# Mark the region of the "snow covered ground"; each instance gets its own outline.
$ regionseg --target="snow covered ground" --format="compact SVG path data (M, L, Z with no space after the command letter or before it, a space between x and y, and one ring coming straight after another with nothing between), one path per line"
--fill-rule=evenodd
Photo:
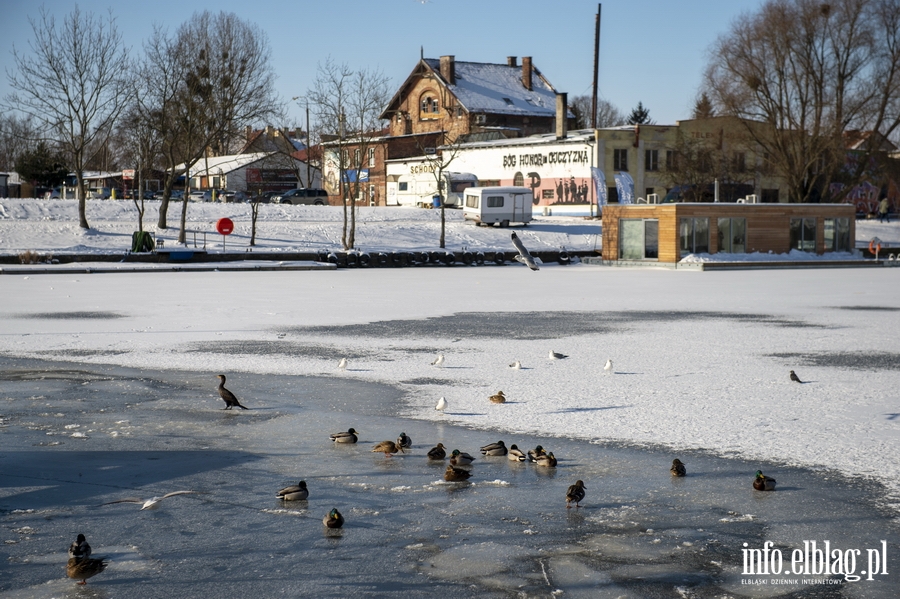
M265 576L265 551L282 568L284 543L271 548L230 520L193 506L132 522L121 506L100 513L95 504L128 495L197 484L210 492L220 487L238 495L165 500L182 505L261 505L271 489L244 489L268 474L270 487L312 471L329 491L328 502L351 502L337 487L360 483L352 512L360 539L346 532L340 547L313 542L322 560L311 571L340 567L323 555L367 568L348 553L354 541L377 547L393 527L407 535L391 558L441 547L413 561L431 584L424 596L443 594L472 568L473 596L542 595L561 588L566 596L635 597L780 596L798 589L740 584L740 563L703 553L725 544L739 561L741 533L796 548L802 539L846 539L844 547L877 547L887 537L891 572L896 572L897 506L900 502L900 349L900 268L872 268L707 272L552 264L535 273L523 266L240 273L230 272L91 275L0 275L0 353L8 371L27 370L27 389L2 376L0 431L3 446L0 508L7 540L5 570L13 575L2 596L38 597L49 576L37 564L52 564L78 531L100 545L106 532L114 538L120 573L107 578L130 596L165 596L162 591L136 590L145 569L165 573L182 563L193 581L209 563L190 555L191 534L205 539L208 531L181 521L188 515L251 546L252 572L220 572L217 576L250 593L247 580ZM0 200L0 253L81 251L102 253L127 249L134 226L126 202L103 202L87 211L94 230L80 231L69 203ZM559 449L559 479L510 471L505 463L477 463L471 492L433 494L438 471L402 472L440 439L471 453L496 438ZM337 209L270 205L260 214L260 244L271 249L335 248L341 229ZM363 249L433 249L436 245L435 211L375 208L361 211L358 238ZM530 248L599 248L599 222L546 216L519 232ZM473 228L451 211L447 247L508 247L508 230ZM353 426L364 432L366 445L337 463L348 472L330 470L328 433ZM192 221L209 228L222 215L237 221L236 241L246 235L246 206L190 205ZM396 437L402 425L419 441L412 454L393 463L367 453L371 443ZM137 451L164 452L201 451L171 473L150 475ZM258 410L237 414L221 411L213 377L221 371L229 381ZM589 488L583 522L569 519L559 495L577 477ZM900 589L895 578L844 586L839 597L896 597ZM773 501L761 501L745 489L757 466L780 481ZM900 226L859 222L857 239L900 243ZM670 491L666 461L679 454L688 465L686 484ZM223 589L198 581L167 596L213 596ZM155 531L176 535L174 557L141 536ZM686 524L684 508L701 504L712 522ZM322 507L311 498L300 519L321 526ZM95 382L98 369L115 381L119 368L131 369L127 385ZM83 467L77 452L103 451L107 463ZM213 471L232 458L246 484ZM505 539L492 510L519 527L514 539ZM531 573L513 572L516 552L533 557ZM627 571L589 561L588 554L631 563ZM663 582L651 591L624 582L656 577ZM557 525L572 535L525 540ZM72 586L55 580L43 590L57 597ZM501 388L510 401L499 406L486 399ZM714 530L742 522L751 528L737 534ZM672 581L679 566L692 573L681 586ZM34 464L32 478L17 478L21 464ZM416 521L415 508L440 512ZM643 545L662 540L665 556ZM442 369L430 364L439 352L447 358ZM440 396L450 403L443 413L433 409ZM626 455L601 454L609 446L625 449ZM569 355L565 360L548 360L550 350ZM105 385L102 399L91 399L94 387ZM341 356L350 360L345 372L335 368ZM48 493L58 483L72 496ZM627 544L614 536L637 530ZM264 533L280 525L259 520ZM53 380L80 380L62 389ZM78 486L81 469L92 487ZM597 536L577 537L589 525ZM104 589L101 575L89 588ZM793 369L805 383L789 380Z

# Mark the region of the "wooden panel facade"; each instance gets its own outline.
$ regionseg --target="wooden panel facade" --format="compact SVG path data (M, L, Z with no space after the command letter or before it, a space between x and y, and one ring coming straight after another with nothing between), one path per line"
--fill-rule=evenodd
M745 219L746 226L745 241L745 252L785 254L791 250L791 219L815 219L815 254L825 254L825 219L848 219L850 250L855 242L855 206L847 204L748 204L726 203L677 203L657 205L608 205L603 208L602 219L603 224L602 233L603 238L602 255L604 260L620 260L620 222L626 219L655 220L658 224L658 258L643 258L652 261L676 263L691 251L682 252L680 241L680 223L683 218L708 219L708 254L718 253L718 218L736 218Z

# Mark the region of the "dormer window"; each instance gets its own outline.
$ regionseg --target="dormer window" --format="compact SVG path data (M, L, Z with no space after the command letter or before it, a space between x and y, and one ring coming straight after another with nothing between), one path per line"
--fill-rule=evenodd
M507 105L513 105L513 101L509 98L507 97L503 97L505 98L502 98Z

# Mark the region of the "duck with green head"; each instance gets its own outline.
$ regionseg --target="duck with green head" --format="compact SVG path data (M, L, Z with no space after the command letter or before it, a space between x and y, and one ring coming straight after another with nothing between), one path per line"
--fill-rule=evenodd
M776 481L774 478L764 475L761 471L757 471L753 483L753 488L760 491L775 491Z

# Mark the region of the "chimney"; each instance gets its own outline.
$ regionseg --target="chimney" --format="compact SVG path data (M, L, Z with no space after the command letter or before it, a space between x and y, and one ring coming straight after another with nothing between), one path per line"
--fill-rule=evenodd
M522 59L522 81L523 85L527 90L532 91L532 58L529 56L523 56Z
M508 56L507 59L507 66L512 67L517 67L517 57L515 56Z
M449 85L455 85L455 57L452 55L440 56L440 73L442 77L447 83Z
M567 136L567 114L568 110L567 105L567 93L561 92L556 94L556 139L565 139Z
M250 139L252 135L252 128L250 125L246 125L245 128L245 135L246 141L250 141Z

